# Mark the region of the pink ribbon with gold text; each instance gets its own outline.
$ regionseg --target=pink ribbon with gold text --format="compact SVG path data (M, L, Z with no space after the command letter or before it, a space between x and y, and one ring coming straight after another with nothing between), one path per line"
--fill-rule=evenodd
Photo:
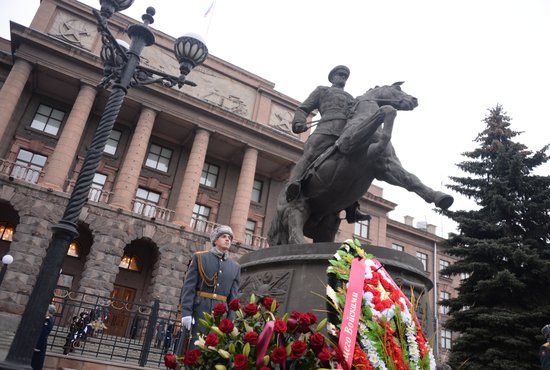
M339 342L338 347L343 356L343 360L347 365L346 369L351 369L356 340L357 331L359 318L361 313L365 267L364 260L356 258L352 261L347 290L346 299L339 338ZM342 365L338 364L338 369L342 369Z

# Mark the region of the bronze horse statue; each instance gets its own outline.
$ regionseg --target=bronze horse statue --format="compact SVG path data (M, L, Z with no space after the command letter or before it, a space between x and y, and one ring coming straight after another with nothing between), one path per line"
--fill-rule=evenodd
M301 192L297 198L287 202L286 185L279 195L276 214L268 233L268 241L271 246L285 244L302 244L306 242L305 237L309 237L315 242L333 242L340 223L340 211L357 202L368 190L374 179L404 188L417 194L427 202L443 209L450 207L454 200L452 196L439 191L435 191L422 183L418 177L403 168L390 141L397 110L413 110L418 104L416 98L403 92L401 88L402 81L391 85L376 86L357 98L353 115L348 120L345 129L334 145L321 154L307 170L307 174L302 181Z

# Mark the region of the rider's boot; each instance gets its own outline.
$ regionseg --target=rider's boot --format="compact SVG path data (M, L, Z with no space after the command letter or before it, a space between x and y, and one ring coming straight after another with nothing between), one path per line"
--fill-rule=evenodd
M363 221L367 221L371 219L371 216L363 212L359 209L359 207L358 203L355 203L355 204L347 208L346 209L346 221L351 224L352 223Z

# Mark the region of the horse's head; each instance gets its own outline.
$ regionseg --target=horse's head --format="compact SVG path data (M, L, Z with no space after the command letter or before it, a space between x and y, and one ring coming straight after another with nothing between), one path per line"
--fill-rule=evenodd
M404 92L401 88L402 82L396 82L391 85L377 86L368 90L367 92L358 98L358 100L366 100L375 101L379 106L386 105L390 105L398 110L412 110L418 106L418 102L416 98Z

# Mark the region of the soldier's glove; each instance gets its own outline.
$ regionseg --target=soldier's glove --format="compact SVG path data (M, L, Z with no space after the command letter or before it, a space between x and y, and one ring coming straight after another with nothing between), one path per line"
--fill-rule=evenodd
M191 326L194 322L194 319L191 317L193 316L184 316L186 317L182 317L181 322L183 328L184 326L187 330L191 330Z
M292 131L297 134L299 134L307 131L308 128L305 122L293 122L292 127Z

